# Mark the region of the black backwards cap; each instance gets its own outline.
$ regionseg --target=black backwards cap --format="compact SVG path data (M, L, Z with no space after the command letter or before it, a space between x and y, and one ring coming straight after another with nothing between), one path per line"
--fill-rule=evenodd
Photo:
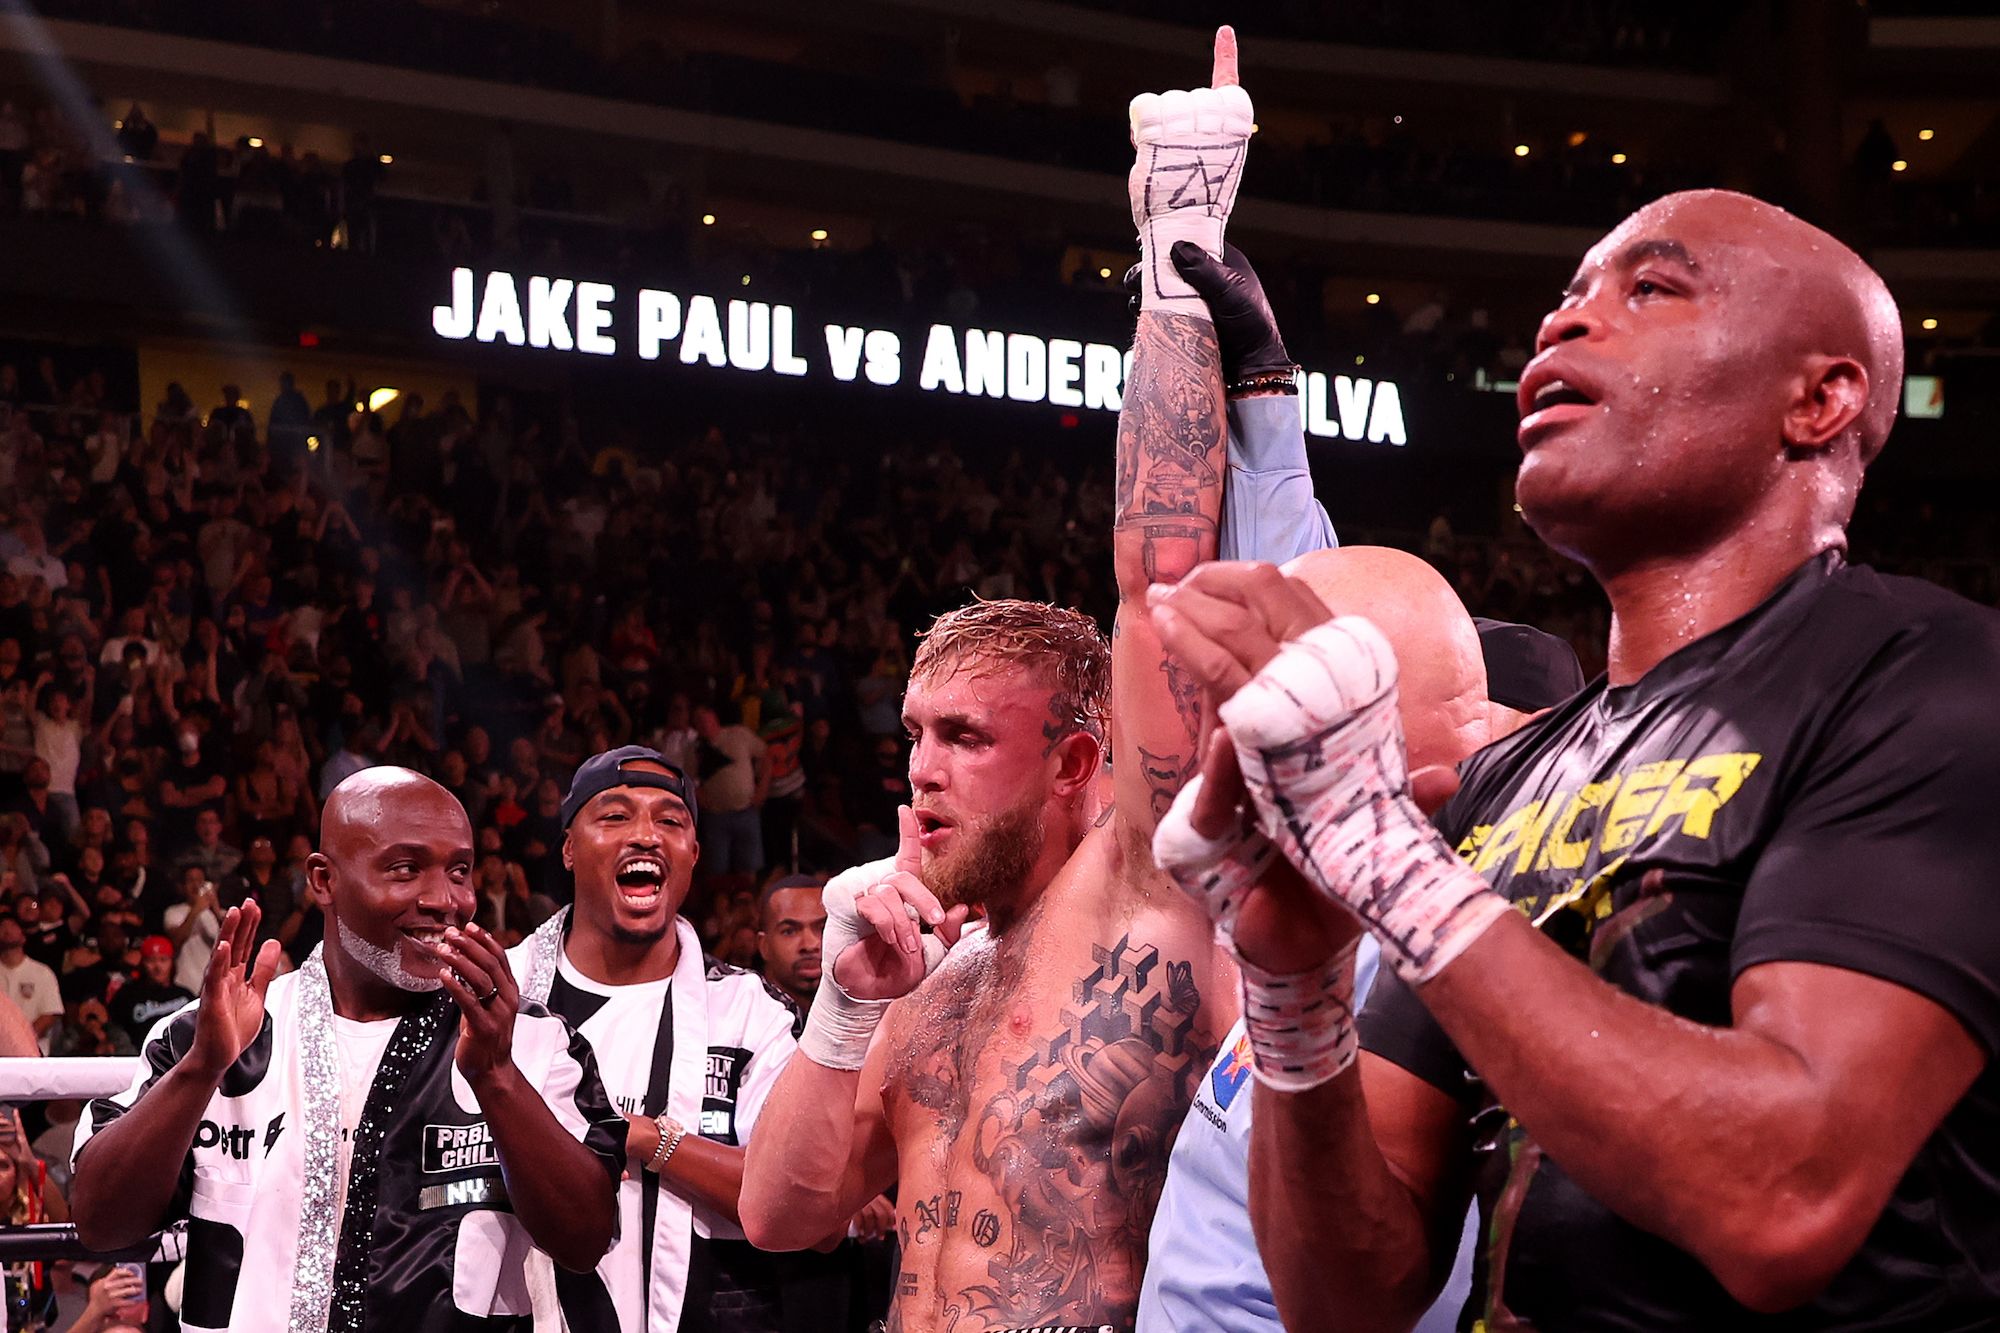
M577 769L561 807L561 824L566 830L584 806L598 794L620 787L647 787L665 790L677 796L687 808L691 821L698 817L695 786L680 768L654 749L637 745L628 745L592 756ZM663 773L624 767L640 760L663 766L668 772Z
M1574 650L1566 640L1526 625L1475 617L1488 678L1488 696L1494 703L1523 712L1536 712L1555 705L1581 690L1586 682Z

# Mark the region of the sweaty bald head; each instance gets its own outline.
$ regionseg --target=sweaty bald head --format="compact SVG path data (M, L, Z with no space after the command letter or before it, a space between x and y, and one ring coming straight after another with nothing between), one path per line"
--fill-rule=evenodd
M1887 440L1900 399L1903 358L1899 314L1883 282L1854 252L1817 227L1747 195L1711 190L1670 194L1634 213L1586 253L1558 308L1542 321L1536 357L1522 377L1520 443L1524 455L1515 491L1524 515L1541 537L1605 577L1628 567L1687 557L1748 537L1816 549L1842 544L1863 472Z
M1453 766L1488 741L1487 681L1477 630L1455 591L1437 571L1418 557L1392 548L1353 546L1309 553L1285 565L1284 572L1306 583L1333 614L1364 616L1383 633L1396 653L1400 673L1399 698L1411 770Z
M1613 246L1621 236L1663 231L1683 233L1735 251L1746 296L1773 311L1772 327L1791 353L1850 359L1861 365L1867 376L1866 405L1854 424L1863 463L1871 462L1886 442L1898 410L1904 370L1904 348L1900 312L1884 281L1856 252L1830 234L1783 209L1745 194L1722 190L1698 190L1667 195L1635 213L1599 246Z

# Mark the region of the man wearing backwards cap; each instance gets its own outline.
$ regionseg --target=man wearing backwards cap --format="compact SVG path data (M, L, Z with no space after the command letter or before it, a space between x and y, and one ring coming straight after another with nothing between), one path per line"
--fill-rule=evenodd
M795 1049L795 1013L760 977L704 957L696 930L680 914L698 857L696 784L655 750L629 745L593 756L579 766L561 808L564 864L575 874L575 907L558 913L509 954L527 995L544 1001L592 1043L607 1090L629 1123L627 1177L619 1188L620 1237L592 1273L572 1274L543 1265L529 1278L540 1312L558 1307L568 1328L666 1333L679 1329L756 1330L776 1328L776 1279L767 1257L745 1243L736 1217L744 1147L771 1086Z

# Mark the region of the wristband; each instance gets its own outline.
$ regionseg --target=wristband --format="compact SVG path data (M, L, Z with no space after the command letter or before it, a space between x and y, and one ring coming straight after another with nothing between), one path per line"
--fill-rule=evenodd
M1247 372L1224 387L1228 397L1238 397L1246 394L1276 392L1296 396L1298 392L1298 377L1301 368L1295 365L1262 371Z
M655 1123L659 1138L651 1160L647 1164L647 1169L657 1174L674 1155L686 1133L685 1127L667 1117L664 1112L655 1117Z
M1270 973L1237 956L1242 982L1243 1012L1253 1059L1253 1073L1258 1081L1277 1090L1291 1092L1305 1091L1328 1082L1354 1064L1359 1046L1353 1005L1354 965L1359 940L1352 940L1320 967L1296 974Z
M1319 892L1351 909L1381 939L1383 955L1404 979L1415 986L1433 978L1510 908L1448 846L1409 796L1404 741L1397 705L1397 666L1390 644L1372 624L1356 616L1319 624L1283 646L1277 655L1218 710L1233 742L1262 830Z
M857 999L847 994L833 979L833 955L823 951L823 971L812 1007L798 1041L798 1052L824 1067L855 1072L862 1068L870 1041L892 1001Z

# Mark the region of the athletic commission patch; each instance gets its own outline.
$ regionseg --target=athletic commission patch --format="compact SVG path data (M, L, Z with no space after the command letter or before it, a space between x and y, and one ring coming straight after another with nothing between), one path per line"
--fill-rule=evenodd
M1252 1055L1248 1036L1246 1032L1239 1034L1225 1056L1216 1063L1211 1072L1211 1091L1218 1108L1227 1113L1234 1099L1251 1075Z

